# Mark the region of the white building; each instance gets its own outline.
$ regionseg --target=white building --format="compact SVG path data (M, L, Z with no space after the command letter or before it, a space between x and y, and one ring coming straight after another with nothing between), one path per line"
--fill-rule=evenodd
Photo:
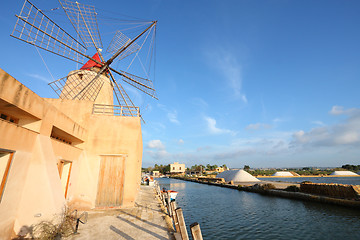
M170 164L170 174L181 174L185 173L186 167L185 169L185 164L179 164L179 162L175 162L172 164Z

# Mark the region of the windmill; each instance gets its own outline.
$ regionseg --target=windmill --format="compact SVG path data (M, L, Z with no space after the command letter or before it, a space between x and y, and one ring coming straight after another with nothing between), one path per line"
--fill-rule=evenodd
M157 21L153 21L143 24L143 29L132 38L130 38L121 31L117 31L110 43L107 52L110 56L106 61L102 52L103 47L97 20L97 13L94 7L92 6L66 0L58 0L78 35L78 40L63 29L52 20L41 10L29 1L25 0L23 6L19 15L16 15L17 20L11 36L42 49L67 59L84 65L78 70L72 71L67 76L54 81L49 84L55 92L61 99L84 100L89 100L94 102L93 112L96 113L100 112L104 114L141 117L139 109L134 104L122 85L123 81L124 82L152 97L157 99L153 83L148 76L141 77L123 70L117 69L111 65L116 61L121 61L131 55L138 56L139 51L143 48L144 44L148 39L149 35L155 36ZM88 49L94 47L96 51L94 55L87 54Z

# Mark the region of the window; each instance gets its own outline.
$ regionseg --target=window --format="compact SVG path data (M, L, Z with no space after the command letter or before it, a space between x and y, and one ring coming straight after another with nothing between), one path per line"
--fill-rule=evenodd
M15 123L17 124L19 121L20 120L16 118L8 115L6 114L0 113L0 118L10 122Z
M173 167L173 170L175 170L175 167Z
M4 152L0 151L0 178L1 182L0 189L0 202L1 202L5 188L6 183L8 178L9 172L11 166L13 155L13 153L11 152Z
M179 167L179 170L181 170L181 167Z

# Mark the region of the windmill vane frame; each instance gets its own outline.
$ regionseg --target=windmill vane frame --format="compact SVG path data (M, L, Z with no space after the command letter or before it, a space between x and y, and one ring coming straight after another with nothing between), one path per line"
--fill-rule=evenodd
M55 92L61 99L82 100L87 100L94 101L93 113L98 113L125 116L141 117L139 108L135 106L119 81L114 77L116 76L128 84L145 93L153 98L157 99L156 92L153 83L150 79L135 75L126 71L114 69L111 65L114 61L119 61L141 50L150 32L155 34L157 21L148 22L148 26L132 40L120 31L116 32L107 49L107 52L113 55L105 61L102 51L103 46L100 34L95 8L96 7L67 0L58 0L79 37L80 41L77 40L58 25L33 4L29 0L25 0L19 15L16 15L17 20L13 30L11 36L15 38L57 55L78 63L83 64L87 61L85 65L79 70L72 71L67 76L54 81L49 84ZM96 103L98 97L104 86L107 81L112 91L111 101ZM92 56L85 54L89 47L94 47L97 52ZM136 43L145 38L142 44Z

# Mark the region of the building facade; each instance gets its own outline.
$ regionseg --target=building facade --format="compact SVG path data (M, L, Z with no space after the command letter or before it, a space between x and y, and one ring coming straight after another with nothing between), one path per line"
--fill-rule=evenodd
M86 100L48 99L40 97L0 68L0 179L1 183L0 194L0 239L8 239L17 235L26 234L26 229L41 221L53 219L55 214L61 214L65 206L79 210L111 207L132 206L139 189L141 175L142 153L142 140L140 114L130 117L120 114L115 116L114 111L95 111L95 108L112 105L111 99L106 100L108 88L104 87L99 95L103 102L98 102Z
M170 174L184 174L186 170L185 165L186 164L180 164L179 162L175 162L172 164L170 164Z

